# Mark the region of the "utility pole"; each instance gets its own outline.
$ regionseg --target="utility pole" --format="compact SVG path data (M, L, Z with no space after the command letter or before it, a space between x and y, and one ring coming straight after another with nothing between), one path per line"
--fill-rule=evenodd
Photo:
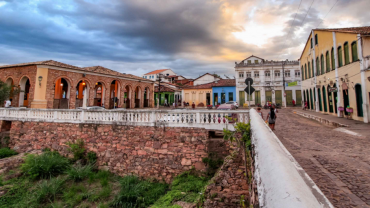
M160 89L161 85L160 87L161 79L162 75L160 73L158 76L158 96L157 101L158 99L157 103L157 107L159 110L160 100L160 93L161 87Z
M283 94L285 102L285 107L284 105L285 109L287 107L287 103L285 91L285 72L284 67L286 63L288 60L287 58L282 64L282 69L283 73L282 71L283 75Z

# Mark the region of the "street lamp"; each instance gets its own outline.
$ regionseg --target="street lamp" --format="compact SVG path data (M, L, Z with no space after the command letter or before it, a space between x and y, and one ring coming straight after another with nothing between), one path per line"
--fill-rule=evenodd
M158 99L157 97L158 101L157 100L158 104L157 102L158 109L159 108L160 100L160 90L161 90L160 86L161 88L160 84L162 80L163 77L164 79L164 75L160 74L157 76L157 80L155 81L158 81Z

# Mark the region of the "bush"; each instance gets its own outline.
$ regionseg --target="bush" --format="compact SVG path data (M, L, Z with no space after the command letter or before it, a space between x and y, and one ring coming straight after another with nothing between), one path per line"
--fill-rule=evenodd
M87 153L87 159L88 163L93 164L97 161L97 156L95 152L90 151L90 152Z
M65 181L64 179L60 178L53 178L48 181L43 181L40 183L38 185L36 189L35 196L36 194L36 200L38 203L49 202L54 201L57 194L61 193L62 187Z
M140 180L138 177L130 175L132 176L127 176L123 177L120 181L121 186L121 190L119 194L114 199L111 204L112 207L135 207L142 208L147 207L152 204L161 196L167 191L168 185L163 183L153 182L146 180Z
M79 164L77 165L70 168L72 169L67 170L67 175L68 173L69 178L77 182L77 181L81 181L89 176L92 172L93 166L89 164L90 165L87 165L83 166Z
M84 159L85 154L84 141L80 139L79 139L74 142L75 143L69 142L67 142L67 144L70 148L70 152L72 152L74 157L73 159L76 161L82 159Z
M15 151L11 149L7 148L1 148L0 151L0 159L8 157L15 155L19 154Z
M68 159L67 159L63 157L57 152L44 152L43 154L39 155L35 155L31 154L26 156L25 162L22 164L21 169L23 172L29 176L34 179L39 178L50 178L57 175L62 173L69 168L70 165Z

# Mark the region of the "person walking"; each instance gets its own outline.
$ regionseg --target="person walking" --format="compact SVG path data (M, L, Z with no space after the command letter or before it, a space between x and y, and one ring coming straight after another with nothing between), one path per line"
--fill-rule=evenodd
M304 106L304 110L306 110L308 108L308 104L306 100Z
M262 113L261 107L257 107L257 112L262 118L263 120L263 111Z
M270 108L270 113L269 111L266 119L267 122L268 120L269 126L271 129L272 130L274 131L275 123L277 117L275 111L275 109L274 108Z

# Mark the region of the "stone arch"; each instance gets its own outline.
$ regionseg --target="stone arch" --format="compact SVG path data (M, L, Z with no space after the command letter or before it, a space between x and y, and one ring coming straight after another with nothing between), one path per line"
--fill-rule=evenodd
M140 108L142 107L143 99L143 91L141 86L140 85L136 85L136 86L134 90L135 104L135 108Z
M67 77L65 76L61 76L57 78L56 78L53 83L53 89L52 93L53 103L53 108L56 109L69 109L70 103L71 91L73 87L72 85L72 81Z
M79 79L79 80L73 87L76 89L75 94L75 108L81 107L85 107L84 105L88 106L89 102L89 98L91 94L90 91L91 83L89 80L85 79Z
M117 79L113 79L108 86L109 86L109 109L118 108L119 106L120 97L121 93L121 82Z
M151 99L152 93L150 87L147 85L145 85L144 88L144 103L143 107L151 107Z
M19 107L27 107L29 106L31 102L30 103L31 80L27 75L23 75L19 80L18 84L19 84L20 89L19 98Z
M91 93L90 97L94 98L90 100L90 105L93 106L105 106L105 99L107 92L107 86L106 82L102 81L96 81L94 85L94 86L91 87Z
M124 99L124 107L127 108L133 108L134 104L134 99L132 99L133 89L134 89L132 85L130 84L126 84L124 87L123 93Z

